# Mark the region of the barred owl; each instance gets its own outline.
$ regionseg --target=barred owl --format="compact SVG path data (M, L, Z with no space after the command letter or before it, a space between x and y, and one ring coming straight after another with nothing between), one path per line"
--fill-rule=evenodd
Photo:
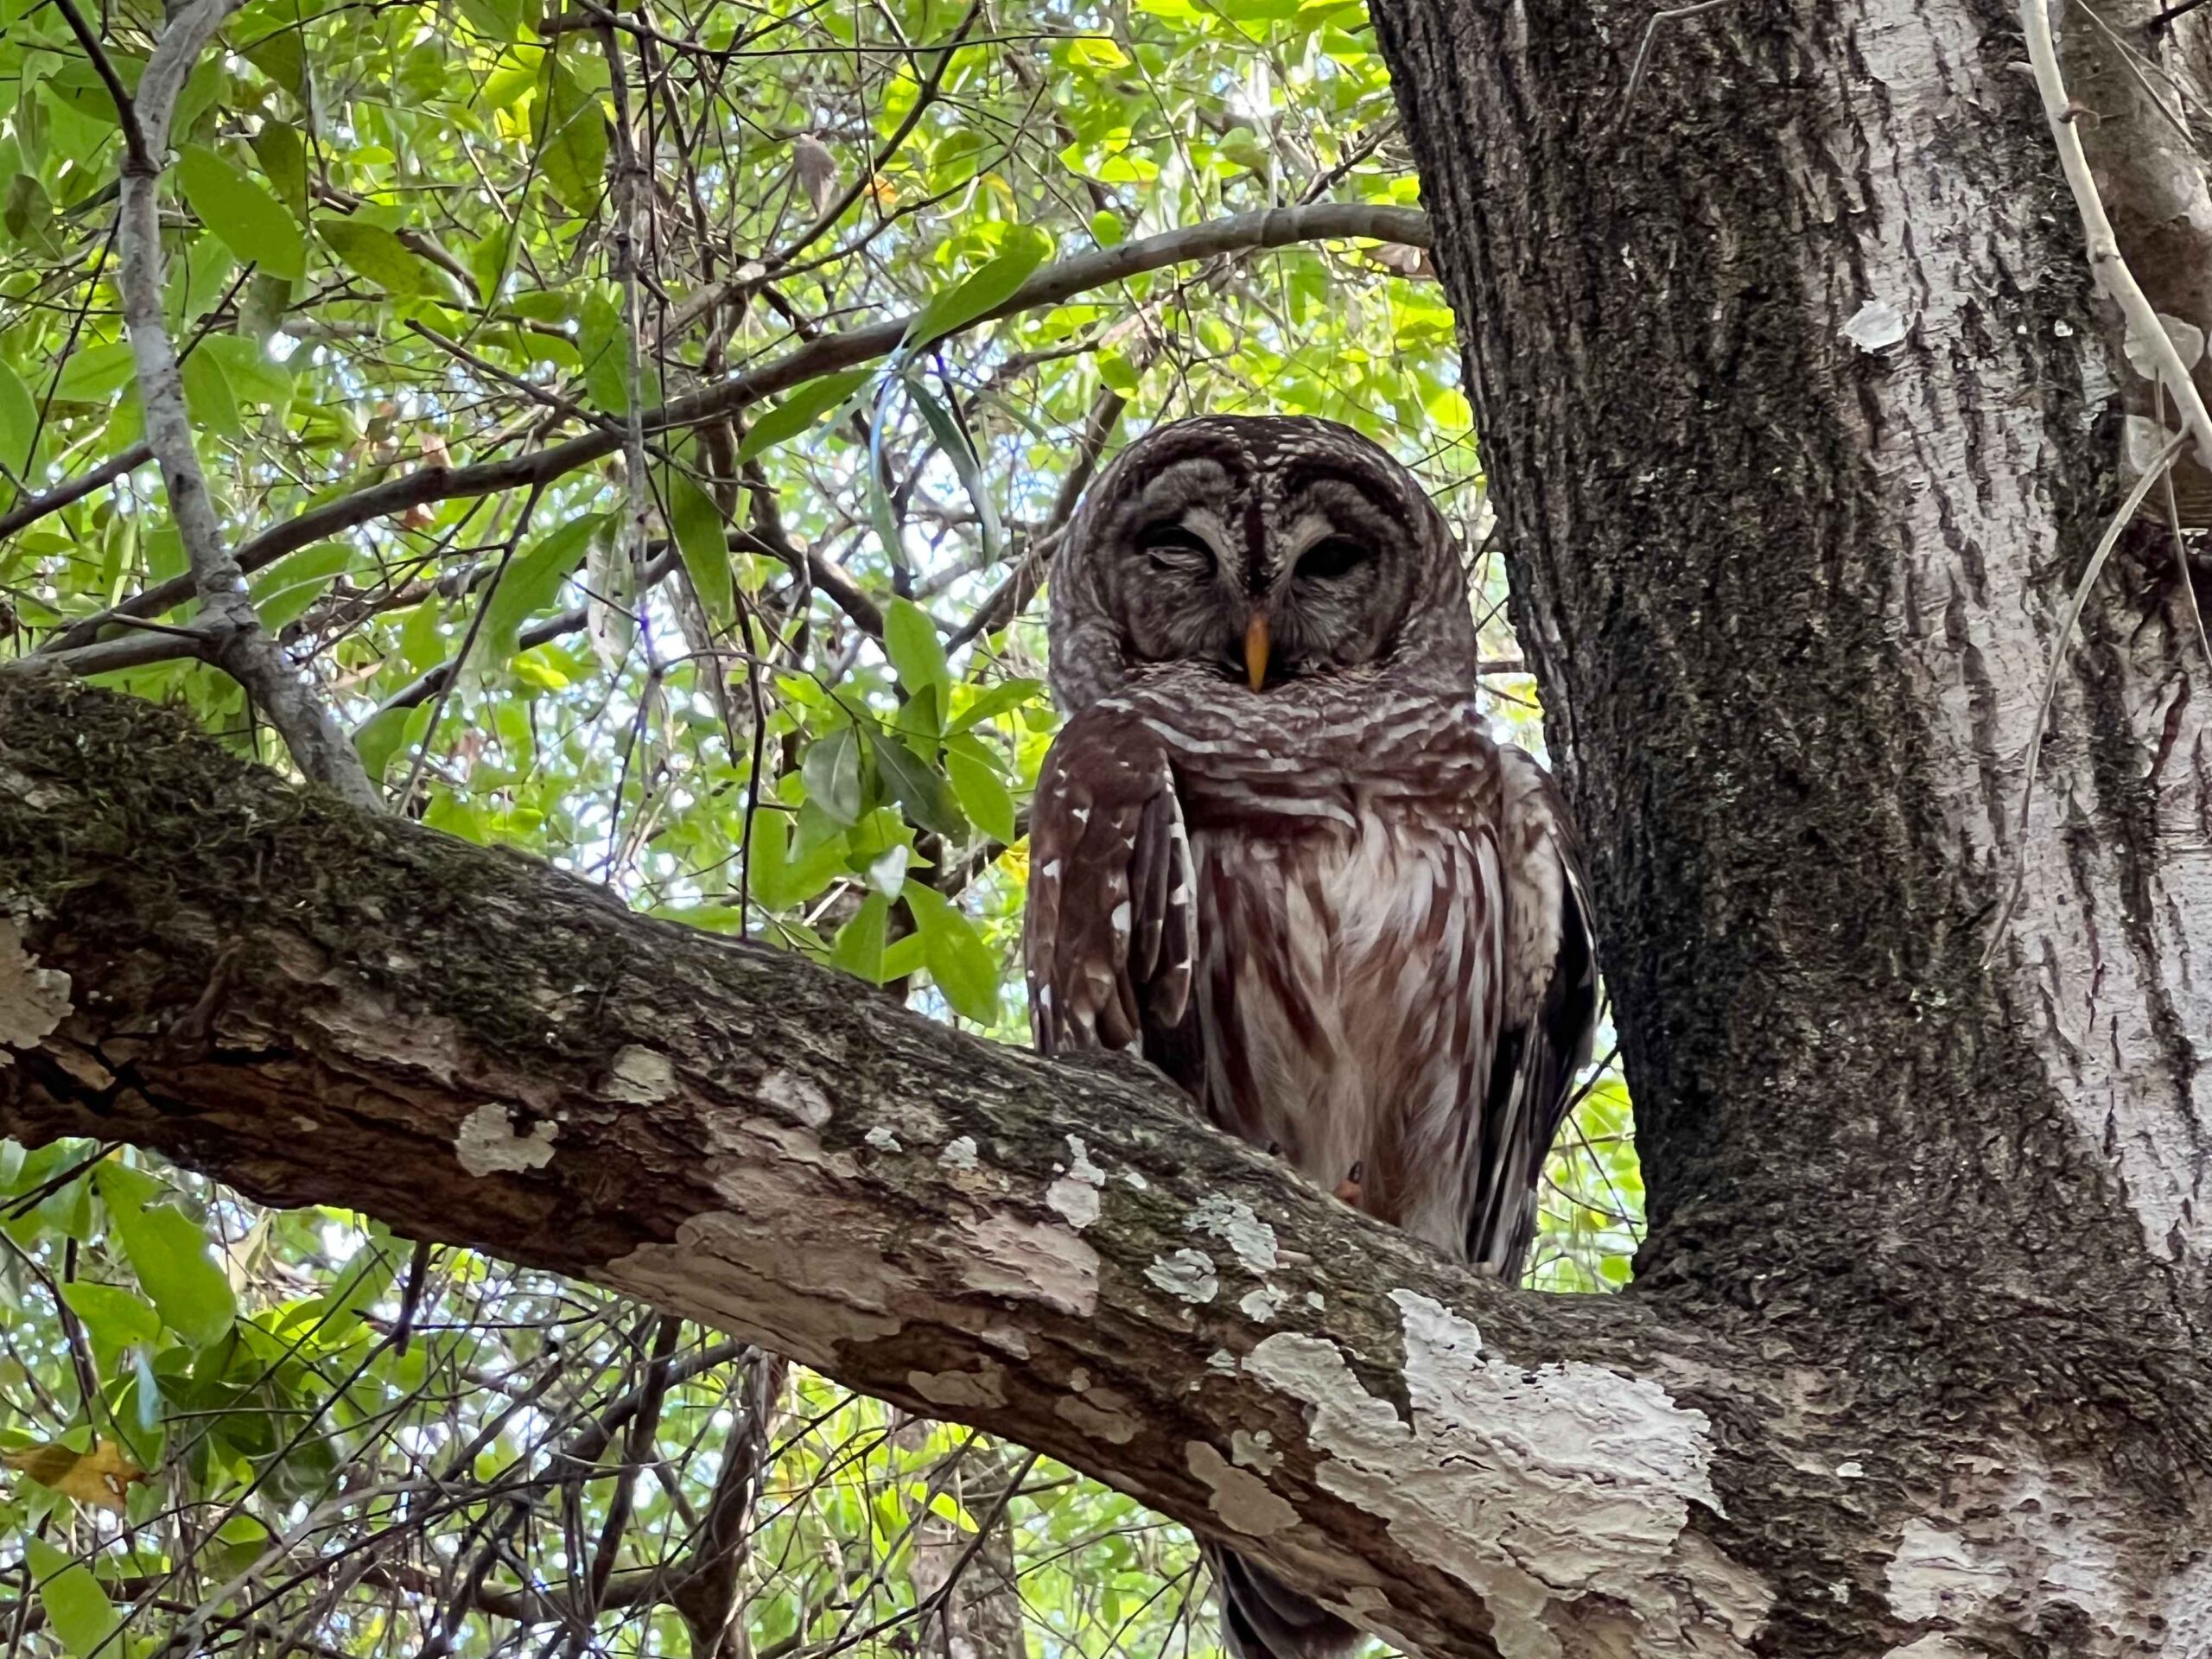
M1026 953L1035 1041L1043 1052L1135 1046L1221 1127L1274 1150L1337 1195L1460 1259L1516 1276L1533 1233L1540 1168L1589 1047L1596 1012L1595 944L1574 843L1560 797L1532 757L1491 741L1476 707L1477 644L1464 571L1443 518L1416 482L1378 447L1332 422L1284 417L1202 417L1160 427L1128 448L1087 492L1052 574L1051 677L1068 720L1048 755L1033 804ZM1225 1643L1238 1659L1319 1659L1351 1645L1351 1627L1232 1554L1209 1549L1224 1606Z

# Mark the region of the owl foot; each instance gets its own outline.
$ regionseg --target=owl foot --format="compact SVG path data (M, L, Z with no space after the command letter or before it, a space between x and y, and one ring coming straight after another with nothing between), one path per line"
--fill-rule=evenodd
M1334 1195L1338 1200L1357 1209L1362 1207L1363 1194L1363 1179L1364 1166L1363 1160L1355 1162L1344 1179L1338 1183L1334 1191Z

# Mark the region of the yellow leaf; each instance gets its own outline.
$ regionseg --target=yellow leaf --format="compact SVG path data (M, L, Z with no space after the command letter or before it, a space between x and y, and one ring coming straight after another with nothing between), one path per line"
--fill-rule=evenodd
M100 1440L91 1452L80 1452L60 1442L37 1445L0 1454L0 1463L79 1503L98 1506L118 1514L126 1513L129 1484L149 1478L116 1442Z

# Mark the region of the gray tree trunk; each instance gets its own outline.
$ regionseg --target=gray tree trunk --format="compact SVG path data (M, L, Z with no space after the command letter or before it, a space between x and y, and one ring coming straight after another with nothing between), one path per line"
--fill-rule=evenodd
M1777 1418L1838 1429L1834 1463L1717 1487L1731 1545L1761 1560L1776 1598L1761 1641L1777 1654L2212 1652L2206 1338L2212 1090L2200 1058L2212 1013L2212 780L2203 661L2163 534L2126 539L2070 641L2058 637L2068 594L2115 504L2125 365L2114 346L2011 12L1954 0L1727 4L1658 22L1634 105L1624 98L1652 8L1609 0L1375 0L1453 304L1513 585L1513 617L1541 683L1551 746L1588 841L1655 1224L1634 1294L1767 1353ZM2091 149L2121 207L2159 120L2084 11L2061 10L2069 60L2105 100ZM2024 836L2016 817L2044 675L2064 654ZM2187 54L2136 29L2149 9L2115 19L2125 41L2187 76ZM2166 226L2205 192L2167 166L2167 200L2136 217ZM2186 260L2129 237L2130 251L2168 276Z

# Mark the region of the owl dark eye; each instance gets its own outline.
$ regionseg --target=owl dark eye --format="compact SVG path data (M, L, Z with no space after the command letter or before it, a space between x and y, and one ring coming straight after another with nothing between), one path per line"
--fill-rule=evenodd
M1176 521L1160 521L1147 526L1138 536L1137 546L1145 552L1156 569L1197 575L1211 575L1214 566L1214 556L1209 545L1195 532Z
M1318 543L1301 557L1297 569L1298 578L1326 581L1340 579L1372 558L1374 550L1363 543L1344 536L1331 536Z

